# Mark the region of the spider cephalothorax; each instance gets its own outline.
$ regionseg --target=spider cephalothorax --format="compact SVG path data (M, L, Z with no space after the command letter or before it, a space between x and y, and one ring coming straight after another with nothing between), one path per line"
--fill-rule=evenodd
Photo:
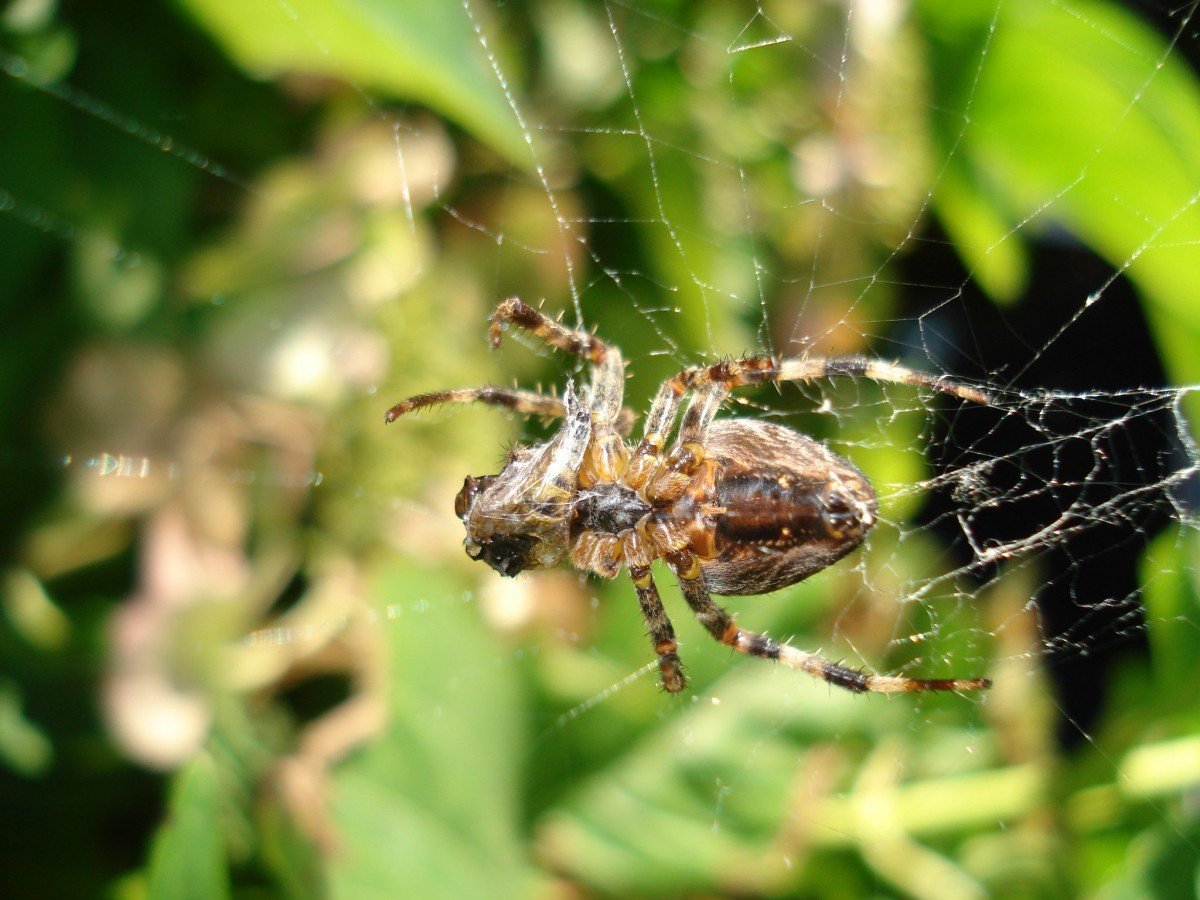
M672 569L695 616L716 639L744 653L776 660L854 691L895 692L987 688L987 679L919 679L863 673L741 628L710 596L761 594L791 585L832 565L859 545L876 521L876 498L869 481L855 466L812 439L780 425L748 419L713 420L728 392L742 385L849 375L927 386L979 404L990 402L984 392L877 360L854 358L752 358L685 370L662 385L649 412L641 441L626 443L633 417L622 408L624 364L619 350L586 333L568 329L513 297L500 304L492 318L491 343L498 344L503 324L513 324L592 364L593 378L580 398L569 385L562 400L537 393L488 387L437 392L413 397L388 410L388 423L410 411L443 402L483 402L564 420L556 436L542 445L516 448L498 475L466 478L454 508L466 528L466 552L506 576L568 560L577 569L608 578L628 568L656 651L664 689L674 693L686 686L674 634L651 574L651 562L662 558ZM665 450L685 395L691 395L671 450Z
M466 550L473 559L483 559L500 574L511 577L528 568L547 568L558 564L568 553L570 522L576 500L579 473L591 436L592 424L588 408L579 402L569 386L564 398L564 425L552 440L535 448L517 447L512 450L502 471L494 476L468 477L456 500L456 511L467 529Z

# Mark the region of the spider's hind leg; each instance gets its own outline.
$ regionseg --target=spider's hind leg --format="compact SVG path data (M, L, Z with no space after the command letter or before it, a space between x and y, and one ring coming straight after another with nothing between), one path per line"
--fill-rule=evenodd
M692 559L686 566L673 563L684 597L697 619L716 640L742 653L776 661L791 668L801 670L828 683L855 692L896 693L936 691L961 691L987 689L992 685L987 678L957 679L916 679L903 676L879 675L848 667L773 639L768 636L739 628L729 612L712 600L695 563Z

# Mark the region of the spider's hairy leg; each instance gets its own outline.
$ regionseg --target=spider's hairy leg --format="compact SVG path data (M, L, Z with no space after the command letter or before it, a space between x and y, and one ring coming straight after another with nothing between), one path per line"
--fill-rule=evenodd
M504 407L524 415L533 415L549 418L561 418L566 410L561 398L524 390L485 386L483 387L446 390L416 395L398 403L385 413L385 422L390 423L403 415L429 407L444 404L480 403Z
M570 329L535 309L516 297L511 297L498 304L490 319L489 336L493 348L499 345L504 324L508 323L524 329L548 344L572 355L584 358L595 364L601 363L612 349L605 342L586 332Z
M508 323L526 330L546 343L569 354L583 358L592 364L592 382L589 389L588 402L596 422L605 425L617 423L623 412L624 364L620 351L588 332L567 328L514 296L501 302L491 316L489 331L491 345L495 347L499 345L504 324Z
M686 687L686 680L678 654L674 630L662 604L660 596L648 566L630 566L630 573L637 592L641 610L657 655L663 689L669 693L678 693Z
M647 418L643 438L633 453L624 481L631 488L644 490L648 496L661 500L676 499L685 489L704 461L705 449L699 440L682 435L673 450L664 457L664 444L676 418L682 397L669 381L660 387ZM692 401L693 407L699 399L697 394Z
M661 385L648 413L643 430L643 437L633 452L623 480L626 485L635 490L641 489L660 464L664 446L673 426L681 400L681 393L677 393L669 382Z
M984 390L941 376L935 376L885 361L855 356L799 358L754 357L720 362L710 366L687 368L666 382L666 386L678 396L689 390L697 391L685 415L680 434L681 440L701 440L716 411L729 393L742 386L765 383L803 382L842 376L859 376L880 382L906 384L925 387L982 405L992 405L995 399Z
M585 531L572 541L570 553L570 562L573 567L584 572L590 572L605 578L613 578L619 573L622 556L621 540L615 535Z
M481 387L439 391L413 396L391 407L385 415L385 423L391 423L403 415L436 405L478 403L503 407L522 415L554 419L562 418L566 409L560 397L520 389L485 386ZM614 424L618 434L629 436L636 416L630 409L621 409Z
M996 399L987 392L977 387L959 382L946 376L939 376L915 370L883 360L857 356L840 356L834 357L786 358L779 361L780 373L776 381L801 381L842 376L861 376L878 382L906 384L924 387L981 405L993 405Z
M791 668L801 670L832 685L857 693L895 693L980 690L991 687L991 680L984 678L962 679L916 679L903 676L879 675L847 667L764 635L738 627L732 615L712 599L703 583L697 562L693 559L671 560L672 567L676 572L684 597L697 619L716 640L742 653L776 661Z

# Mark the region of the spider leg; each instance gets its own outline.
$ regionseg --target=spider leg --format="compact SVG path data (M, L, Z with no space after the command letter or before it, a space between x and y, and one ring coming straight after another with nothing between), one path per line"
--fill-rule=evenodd
M674 630L662 604L660 596L652 577L650 567L630 567L630 574L636 589L643 616L657 654L662 686L668 693L677 693L683 690L686 684L686 679L678 656Z
M486 386L482 387L439 391L413 396L393 406L385 415L385 422L392 423L400 416L432 406L449 403L462 404L478 402L484 404L504 407L520 414L551 419L563 418L564 406L561 398L526 390ZM632 430L635 415L630 409L621 409L614 425L620 435L628 436Z
M732 615L713 600L703 582L698 560L686 554L679 554L684 558L671 560L685 599L698 620L716 640L742 653L776 661L791 668L800 670L834 685L854 692L899 693L937 691L960 691L986 689L992 685L989 679L915 679L904 676L880 675L851 668L775 640L767 636L738 627Z
M501 302L494 311L490 319L489 337L493 348L499 345L504 324L508 323L526 330L546 343L571 355L582 357L595 364L600 364L612 350L604 341L587 332L570 329L530 306L517 297L510 297Z
M402 401L391 408L385 415L385 422L390 423L403 415L432 406L450 403L454 404L479 403L504 407L524 415L535 415L547 418L561 418L564 414L564 406L561 398L524 390L484 386L485 387L445 390L417 395Z
M696 392L681 426L680 441L701 440L717 409L731 391L742 386L767 382L777 383L810 381L841 376L861 376L880 382L907 384L925 387L983 405L990 405L995 401L988 393L974 386L962 384L943 376L935 376L881 360L852 356L835 357L784 358L758 357L721 362L710 366L685 369L665 383L664 388L679 397L691 389Z
M516 297L510 297L499 304L491 316L489 334L492 347L499 345L504 324L508 323L526 330L546 343L569 354L583 358L592 364L592 381L589 389L588 402L597 424L603 427L614 424L621 415L624 381L624 364L620 351L588 332L568 328L535 309Z
M664 384L659 390L647 415L643 430L643 436L631 455L621 480L626 486L636 490L641 489L659 466L664 445L673 425L681 398Z

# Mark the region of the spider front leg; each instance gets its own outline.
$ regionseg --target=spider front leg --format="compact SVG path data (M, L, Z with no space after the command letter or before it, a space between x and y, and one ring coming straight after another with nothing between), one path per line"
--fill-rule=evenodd
M595 421L601 426L615 423L621 413L624 383L624 364L620 351L587 332L571 329L552 319L514 296L501 302L493 313L490 322L489 335L493 348L499 345L504 324L508 323L526 330L546 343L569 354L583 358L592 364L592 377L588 399Z
M687 554L680 554L680 558L671 561L686 601L698 620L716 640L742 653L776 661L791 668L800 670L836 686L855 692L894 693L979 690L991 687L990 679L917 679L900 676L879 675L847 667L819 656L776 641L768 636L740 628L729 613L712 599L704 584L698 560Z
M484 386L485 387L445 390L417 395L400 402L387 411L384 422L391 423L403 415L432 406L450 403L454 404L479 403L504 407L521 414L554 419L562 418L565 412L563 401L559 398L530 391Z
M649 567L639 567L631 566L629 571L637 592L641 610L657 655L662 687L669 693L680 693L687 685L678 654L674 630L663 606Z
M589 333L568 328L525 303L520 298L510 297L501 302L494 311L490 319L489 337L492 346L496 348L500 344L503 325L508 323L526 330L546 343L571 355L581 357L595 364L601 363L612 350L604 341Z
M447 390L417 395L400 402L388 410L385 416L385 423L391 423L403 415L436 405L478 403L503 407L522 415L542 417L548 419L559 419L563 417L565 410L562 398L526 390L486 386L482 387ZM626 437L631 433L635 415L631 410L622 408L614 425L619 434Z

